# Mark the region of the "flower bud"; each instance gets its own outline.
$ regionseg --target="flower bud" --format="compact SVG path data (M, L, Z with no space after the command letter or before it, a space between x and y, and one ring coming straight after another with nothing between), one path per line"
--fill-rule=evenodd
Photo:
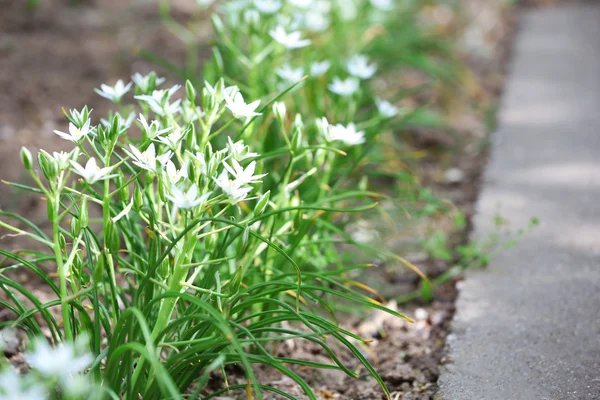
M88 209L87 198L84 197L81 202L80 207L79 218L79 222L81 229L83 229L87 228L89 219L89 214Z
M328 121L325 117L321 117L323 118L320 118L315 121L317 128L317 129L325 138L329 137L330 125Z
M208 252L212 252L216 250L217 249L218 239L218 233L215 232L207 236L205 240L205 250Z
M242 235L241 239L238 243L237 250L238 255L243 254L246 250L248 246L249 242L249 235L250 229L247 225L242 233Z
M270 196L270 191L268 191L260 197L254 209L254 215L257 216L262 214L268 204Z
M54 220L56 217L56 211L54 206L54 202L49 199L47 202L47 213L48 221L54 221Z
M214 29L218 36L223 36L225 32L225 27L222 21L218 15L216 14L212 14L211 17L212 23Z
M115 224L110 219L108 223L105 227L104 239L105 241L105 247L111 254L115 254L119 252L120 246L120 240L118 230Z
M143 196L142 192L137 185L134 190L134 194L133 199L134 197L134 205L137 210L141 210L144 204L143 200Z
M296 130L293 134L291 142L291 146L294 151L298 150L302 145L302 130Z
M246 25L250 26L251 27L256 27L259 25L260 21L260 14L258 10L254 10L250 9L251 10L246 10L244 13L244 18Z
M191 103L195 103L196 95L196 90L191 82L192 81L186 80L185 86L186 90L187 97L190 101Z
M30 151L25 147L21 147L20 155L21 161L26 170L31 171L32 167L32 155Z
M92 281L97 285L98 285L102 283L102 277L106 264L106 256L104 252L102 252L98 257L98 258L92 272Z
M79 219L74 217L72 219L71 217L70 228L70 232L72 237L75 237L79 235L81 229L79 221Z
M359 190L363 190L363 191L368 189L368 178L365 174L360 180L358 186Z
M41 152L38 155L38 161L41 170L45 178L49 181L53 181L57 178L58 170L58 166L54 159L48 156Z
M272 108L273 108L273 112L278 122L283 126L285 121L286 113L286 106L284 102L274 102Z
M317 149L315 153L314 160L314 165L323 165L325 162L326 157L326 153L325 150L321 149Z
M65 236L61 233L59 233L58 238L59 245L61 249L65 252L66 252L66 240Z
M125 185L127 181L125 176L122 171L119 170L119 173L116 178L116 184L119 189L118 196L120 201L125 202L129 199L130 193L129 185Z

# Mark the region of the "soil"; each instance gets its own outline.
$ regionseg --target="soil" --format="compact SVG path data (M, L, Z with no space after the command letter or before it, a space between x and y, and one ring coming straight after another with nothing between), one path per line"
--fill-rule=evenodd
M161 24L155 0L122 1L118 0L45 0L34 10L27 9L24 1L0 0L0 152L0 178L7 181L21 181L25 178L20 167L19 148L26 145L34 154L40 147L48 151L59 150L65 145L53 133L54 129L65 130L66 124L60 108L80 108L84 103L95 110L92 115L97 118L106 114L111 104L92 91L102 83L113 83L118 79L126 79L134 73L156 70L162 75L170 75L138 55L138 48L148 49L182 66L184 48ZM449 323L454 313L455 281L450 281L436 291L433 301L426 303L419 300L399 305L400 311L417 321L411 324L376 313L362 320L350 319L343 322L344 326L358 331L373 342L359 347L379 372L395 399L435 399L440 366L444 361L444 349ZM414 151L422 151L427 155L412 165L426 187L448 198L469 217L473 214L480 173L486 159L485 149L490 127L486 125L487 110L472 107L473 98L470 93L451 121L455 132L417 129L408 132L408 143ZM295 368L318 392L321 399L382 399L382 393L375 381L369 380L351 356L342 352L342 359L365 378L353 379L335 371ZM493 41L495 48L492 56L468 58L478 93L476 101L492 106L500 93L510 34L511 19L503 14L502 31ZM37 224L45 219L46 207L42 200L2 185L0 189L0 209L21 213ZM278 350L281 354L315 361L330 362L321 350L302 341L288 342ZM418 288L418 280L409 275L386 275L386 291L396 297ZM257 374L261 382L284 390L300 399L304 398L295 385L272 371L258 367ZM432 276L439 275L453 263L436 261L418 254L420 267ZM19 277L44 302L51 296L26 275ZM190 15L194 2L181 0L173 9L183 17ZM14 250L23 244L22 240L4 236L0 242L2 249ZM468 224L464 231L449 231L451 243L464 243L468 236ZM229 384L244 383L238 370L228 370ZM449 170L460 171L460 179L447 180ZM19 360L21 352L13 349L7 357ZM215 387L223 378L215 376ZM244 394L228 393L230 397Z

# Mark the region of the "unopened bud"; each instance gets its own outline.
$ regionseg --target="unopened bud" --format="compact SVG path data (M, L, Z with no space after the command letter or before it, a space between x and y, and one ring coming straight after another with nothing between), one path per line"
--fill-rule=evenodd
M21 161L24 167L29 171L32 169L32 155L30 151L25 147L21 147L20 155Z

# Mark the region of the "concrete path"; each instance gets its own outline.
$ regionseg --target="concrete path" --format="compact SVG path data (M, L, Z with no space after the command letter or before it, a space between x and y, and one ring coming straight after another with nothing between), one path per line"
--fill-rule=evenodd
M446 400L543 400L600 399L600 3L526 11L522 16L511 72L499 117L499 131L496 135L475 222L475 237L481 238L493 231L492 218L498 212L516 228L525 226L532 216L540 217L541 224L516 246L493 259L488 269L470 272L461 287L448 355L452 362L441 376L439 398Z

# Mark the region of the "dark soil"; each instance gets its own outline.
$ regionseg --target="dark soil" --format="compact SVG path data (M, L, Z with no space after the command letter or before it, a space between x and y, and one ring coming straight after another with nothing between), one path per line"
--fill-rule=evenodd
M19 159L19 148L26 145L33 152L41 148L48 151L57 150L65 145L52 131L67 128L60 108L80 108L84 103L94 109L95 119L106 114L111 104L92 91L102 83L113 83L118 79L126 79L134 73L160 69L139 57L137 49L149 49L179 65L183 64L183 46L163 28L157 14L155 1L87 0L44 0L36 10L27 10L24 1L0 0L0 131L0 179L19 182L24 178ZM454 310L455 282L451 281L435 292L433 301L426 303L418 301L399 305L399 311L416 320L414 325L377 313L362 320L347 319L342 324L374 342L358 346L379 372L395 399L433 399L437 389L437 380L444 357L444 345ZM448 198L469 217L473 214L480 174L486 159L485 150L490 127L485 120L488 111L474 106L466 99L453 123L456 132L433 130L412 130L407 136L412 149L426 152L426 156L412 165L425 186ZM368 374L356 364L356 360L342 351L342 359L365 379L352 379L337 371L295 368L324 399L382 399L382 392L375 381L365 378ZM475 81L480 85L478 97L474 101L492 107L500 93L509 39L506 29L497 44L494 56L485 60L470 58ZM0 186L0 209L21 213L37 224L45 219L45 205L41 199ZM302 341L285 342L278 351L280 355L330 363L327 355L319 348ZM384 278L389 298L399 297L418 288L419 281L410 274L387 274ZM295 384L272 371L257 366L257 374L261 382L284 390L300 399L304 398ZM453 264L428 259L419 255L419 267L432 276L439 275ZM20 279L44 302L52 297L26 275ZM468 235L468 225L466 230L448 232L453 243L465 243ZM23 242L9 237L0 241L2 249L15 250ZM194 1L181 1L175 10L185 16L191 12ZM228 371L229 384L243 383L242 374L235 369ZM447 172L452 169L461 171L461 180L448 181ZM246 398L242 393L228 393L230 397ZM222 377L215 376L215 387L221 385ZM19 350L6 356L19 358Z

